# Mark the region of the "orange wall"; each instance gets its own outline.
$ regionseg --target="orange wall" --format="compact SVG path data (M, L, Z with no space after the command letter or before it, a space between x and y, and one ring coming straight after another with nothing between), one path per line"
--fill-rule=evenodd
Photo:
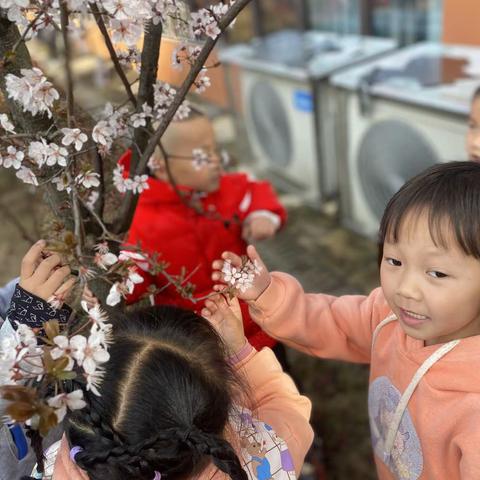
M172 53L177 44L176 41L167 37L162 38L158 72L158 78L176 87L180 86L188 71L187 65L183 70L176 70L171 67L171 59ZM227 86L225 80L224 66L220 65L210 69L207 74L211 81L211 86L205 92L201 94L201 98L209 101L223 108L229 108L229 100ZM99 56L107 60L110 58L109 54L102 37L95 25L86 29L86 45L90 52L94 52ZM207 67L218 64L218 56L215 48L206 63ZM196 89L192 87L192 93Z
M444 13L443 38L444 42L448 43L480 45L480 0L444 0Z

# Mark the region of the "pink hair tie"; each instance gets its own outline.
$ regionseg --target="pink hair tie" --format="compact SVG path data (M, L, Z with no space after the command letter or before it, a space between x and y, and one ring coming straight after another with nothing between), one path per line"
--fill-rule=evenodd
M161 480L161 473L157 471L155 471L155 475L153 479L154 480Z
M83 448L79 446L75 446L71 448L69 456L72 461L75 462L75 457L79 452L83 451Z

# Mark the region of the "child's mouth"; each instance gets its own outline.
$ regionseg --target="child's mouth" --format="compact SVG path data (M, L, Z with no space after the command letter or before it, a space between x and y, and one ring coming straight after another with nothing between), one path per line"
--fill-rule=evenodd
M409 326L415 327L420 325L430 319L428 316L423 315L401 308L400 309L400 320L404 323Z

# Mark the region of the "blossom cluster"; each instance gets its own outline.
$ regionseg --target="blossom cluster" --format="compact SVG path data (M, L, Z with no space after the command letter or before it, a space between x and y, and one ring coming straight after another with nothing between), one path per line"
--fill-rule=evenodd
M111 326L104 311L97 305L91 308L82 302L90 329L88 336L77 333L70 335L61 328L58 320L51 320L44 324L45 335L40 338L34 330L25 324L17 324L17 330L4 337L0 344L0 395L3 399L3 414L12 421L24 422L35 429L40 429L42 434L50 428L63 420L68 408L71 410L80 409L86 406L83 396L83 390L79 388L69 392L64 388L64 380L72 380L84 385L87 391L91 391L96 395L100 395L98 388L104 374L103 366L109 359L108 347L111 342ZM36 392L49 392L40 399Z
M240 290L243 293L252 287L255 277L261 273L262 267L258 264L257 260L252 261L249 259L245 259L241 267L235 267L229 261L225 261L222 268L223 277L226 284L233 288Z

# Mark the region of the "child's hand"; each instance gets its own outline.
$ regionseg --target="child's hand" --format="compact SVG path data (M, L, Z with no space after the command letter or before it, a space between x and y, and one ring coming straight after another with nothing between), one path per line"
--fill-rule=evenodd
M246 241L250 242L264 240L273 237L277 230L277 226L269 218L260 216L250 219L243 227L242 234L242 238Z
M88 309L95 307L95 305L99 304L99 300L98 299L89 288L87 285L85 285L82 294L82 301L85 302Z
M44 250L46 246L45 240L40 240L31 247L22 260L19 285L25 290L47 301L54 297L62 301L67 295L75 283L76 279L72 278L66 280L70 273L70 268L64 264L62 267L60 255L54 254L45 256Z
M246 284L241 284L242 279L235 280L235 275L232 276L223 266L227 262L236 269L236 273L241 273L246 269L242 267L242 261L241 257L231 252L224 252L222 255L223 260L215 260L212 265L214 271L212 275L212 280L225 283L222 285L215 285L213 290L221 291L228 287L234 287L234 294L240 299L247 301L255 301L266 289L270 285L271 277L266 267L254 247L251 245L247 247L247 254L249 258L256 270L251 281Z
M229 351L233 354L241 350L245 344L246 340L244 332L241 309L238 301L235 297L228 301L223 295L219 294L212 297L205 302L205 306L200 313L211 323L223 340Z

